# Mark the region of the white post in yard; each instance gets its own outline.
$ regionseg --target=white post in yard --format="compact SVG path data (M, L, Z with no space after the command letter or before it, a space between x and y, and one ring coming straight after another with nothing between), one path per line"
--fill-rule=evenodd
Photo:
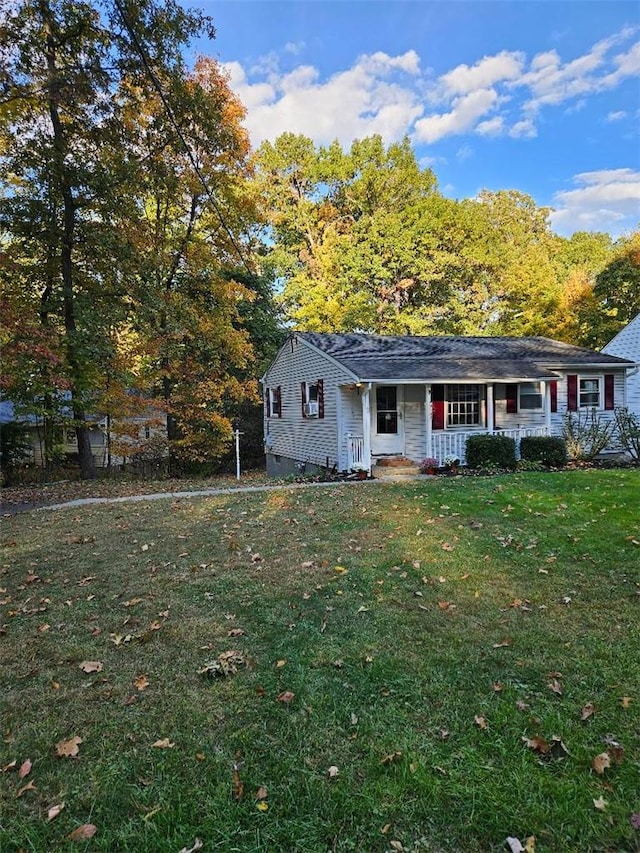
M239 481L240 477L240 437L243 433L240 432L238 428L234 431L235 439L236 465L236 477Z

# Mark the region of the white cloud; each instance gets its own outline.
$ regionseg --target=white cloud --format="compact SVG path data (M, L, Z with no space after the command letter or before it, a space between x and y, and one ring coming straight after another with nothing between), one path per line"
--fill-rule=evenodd
M634 33L629 27L620 32L595 44L589 52L567 63L562 62L556 50L540 53L533 57L529 70L511 83L511 87L525 87L532 94L524 107L529 114L534 114L545 106L556 106L568 100L612 88L620 83L623 79L640 73L640 42L633 45L627 52L610 57L611 49Z
M248 110L246 124L254 145L288 131L305 134L323 145L337 138L343 145L349 145L353 139L378 133L389 143L410 134L415 142L430 145L451 136L475 133L488 138L507 135L513 139L530 139L537 135L536 121L541 110L561 107L567 115L585 107L593 94L611 89L640 72L640 43L628 44L637 30L628 27L593 45L589 51L567 61L554 49L536 54L528 61L523 52L504 50L470 64L460 64L434 79L432 72L421 70L421 58L414 49L396 56L380 51L362 55L349 67L323 78L318 69L305 63L284 72L279 64L284 54L294 56L304 49L304 42L285 44L284 53L271 52L248 70L235 61L227 64L232 86ZM611 112L608 121L618 120L619 115Z
M284 49L285 52L295 55L299 55L306 47L306 44L303 40L298 42L289 42L285 44Z
M495 106L498 96L494 89L480 89L464 96L453 100L451 112L433 115L418 120L415 124L415 139L420 142L432 143L446 136L458 134L471 130L480 118L488 113Z
M537 137L537 130L533 121L527 117L515 123L509 130L509 136L514 139L523 138L527 139Z
M247 108L246 125L255 146L264 139L273 139L285 131L308 135L319 143L327 144L337 138L345 145L350 145L353 139L379 133L387 143L401 138L424 111L414 87L404 82L406 76L419 73L419 58L413 50L394 58L382 52L361 57L352 68L338 73L323 82L316 68L302 65L287 73L270 74L268 84L250 82L235 62L226 66L231 75L231 85Z
M484 58L471 67L465 64L460 65L440 77L439 82L446 92L458 95L463 95L481 89L486 89L500 82L517 78L522 72L524 58L523 53L503 51L496 55Z
M623 110L618 111L614 111L609 113L606 117L606 122L613 122L621 120L627 117L627 112Z
M608 231L616 236L625 230L637 227L640 216L640 171L628 168L581 173L574 177L575 189L558 192L554 197L555 211L549 216L556 232L569 234L577 230L587 230Z
M475 129L476 133L485 136L500 136L504 131L504 118L501 116L496 116L479 123Z
M464 161L474 156L474 149L467 145L465 145L457 149L456 156L459 161Z

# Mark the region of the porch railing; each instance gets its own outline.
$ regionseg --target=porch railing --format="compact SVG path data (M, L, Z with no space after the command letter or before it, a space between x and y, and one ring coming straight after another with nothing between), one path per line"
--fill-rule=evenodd
M471 436L490 433L486 430L476 430L468 432L456 432L452 430L450 431L432 433L432 446L430 455L434 456L438 461L439 465L443 465L446 456L453 456L459 459L461 464L465 463L466 440ZM529 428L520 428L495 430L490 434L501 435L513 438L516 443L516 456L519 457L520 441L523 437L532 436L543 436L548 434L546 427L531 427Z
M347 433L347 463L349 471L361 469L367 470L369 466L368 460L364 460L364 437L357 434Z

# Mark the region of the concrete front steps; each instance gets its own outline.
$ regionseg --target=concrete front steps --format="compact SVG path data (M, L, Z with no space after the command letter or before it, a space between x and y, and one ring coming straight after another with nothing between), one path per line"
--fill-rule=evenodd
M420 475L420 471L418 465L413 461L401 456L391 456L387 457L381 457L377 459L371 470L372 477L376 479L389 480L397 480L413 478Z

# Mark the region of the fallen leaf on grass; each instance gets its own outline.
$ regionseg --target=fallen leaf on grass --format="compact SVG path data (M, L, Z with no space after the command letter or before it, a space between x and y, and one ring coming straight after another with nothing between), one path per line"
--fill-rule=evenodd
M3 766L0 770L1 774L6 772L14 769L17 765L17 760L14 759L14 760Z
M595 712L595 706L591 703L587 703L581 710L581 720L584 721L588 720Z
M526 746L534 751L544 755L548 754L550 750L550 745L545 739L540 736L536 736L529 738L523 736L522 741Z
M65 805L63 801L63 803L55 805L49 808L47 815L47 819L49 822L55 819L60 813L64 809Z
M397 851L399 852L397 853L402 853L405 849L401 842L397 840L391 840L389 843L392 850Z
M97 827L92 824L83 824L77 828L67 836L68 840L75 842L79 842L88 840L94 836L97 831Z
M486 720L483 716L479 715L474 715L474 723L482 730L487 730L487 724Z
M593 804L596 809L600 811L605 811L608 804L608 800L607 802L602 796L597 799L593 799Z
M238 801L242 799L244 788L244 784L240 777L240 770L241 764L238 762L233 765L232 778L232 795L233 799Z
M268 795L268 791L266 787L262 786L260 787L259 787L255 795L257 800L262 800L266 799Z
M238 672L238 668L243 665L249 667L249 660L238 650L229 650L219 654L216 659L205 664L203 668L199 670L199 674L211 677L226 677L234 675Z
M640 813L633 813L630 818L630 821L633 828L636 829L640 830Z
M511 638L506 637L508 638L504 638L501 642L495 643L491 646L495 649L511 646L512 642Z
M236 637L245 635L246 632L242 628L236 627L238 628L233 628L228 631L227 636L230 637Z
M178 853L195 853L203 847L203 843L200 839L196 837L193 846L189 848L183 847Z
M16 797L20 797L28 791L37 789L33 780L30 780L27 784L21 787L16 793Z
M606 769L611 766L611 762L610 757L608 752L604 752L596 756L595 756L592 762L592 767L597 774L602 775Z
M103 663L99 661L93 661L85 660L80 663L79 667L83 672L87 674L99 672L103 671Z
M545 756L549 756L554 759L562 759L569 755L568 750L560 737L554 736L548 741L537 735L532 738L522 737L522 742L529 748L541 755Z
M23 778L27 776L30 772L32 768L32 763L30 759L26 759L20 767L18 772L19 778Z
M278 695L277 700L278 701L284 704L288 704L294 699L295 695L292 691L285 691Z
M620 702L622 708L626 710L630 707L632 701L631 697L626 696L622 696Z
M287 659L280 659L275 663L276 668L280 668L284 667L287 663Z
M76 758L79 752L79 746L83 741L82 737L75 736L70 739L59 741L55 746L55 752L58 757L69 757Z
M152 744L153 748L165 749L174 748L176 743L171 742L169 738L164 738L158 740Z
M535 836L528 836L525 842L525 846L523 846L519 839L515 837L509 837L505 840L511 853L535 853Z
M145 674L139 674L135 679L133 683L138 691L143 691L148 687L150 683L147 678Z
M257 803L256 807L258 811L264 812L268 811L269 807L268 803L264 801L261 801Z
M556 678L553 678L547 685L548 688L557 695L562 697L563 693L562 687Z
M336 778L339 774L339 769L337 766L333 765L328 768L327 773L328 778Z
M402 751L396 751L383 757L380 762L381 765L386 765L391 763L395 761L402 756Z

